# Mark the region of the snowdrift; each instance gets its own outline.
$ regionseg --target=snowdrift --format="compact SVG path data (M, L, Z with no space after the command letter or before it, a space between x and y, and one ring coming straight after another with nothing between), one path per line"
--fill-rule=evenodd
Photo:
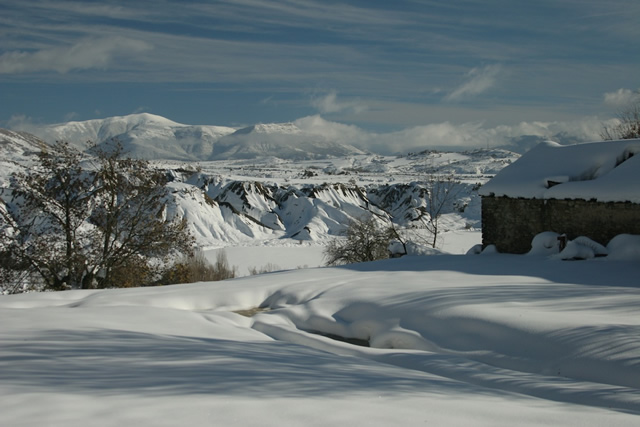
M630 262L592 260L577 262L550 261L538 256L442 256L412 257L343 267L291 271L220 282L137 289L26 294L0 297L0 423L4 425L115 425L134 422L138 425L318 425L350 423L384 426L401 419L403 425L419 425L427 421L442 425L637 425L640 413L640 340L638 264ZM250 319L233 312L257 307L264 309ZM330 338L335 337L358 339L366 348Z

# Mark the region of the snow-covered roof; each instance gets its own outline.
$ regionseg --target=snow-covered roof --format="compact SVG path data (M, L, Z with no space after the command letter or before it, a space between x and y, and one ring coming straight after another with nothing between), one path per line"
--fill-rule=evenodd
M627 202L640 203L640 154L640 139L597 142L563 146L553 142L545 142L536 146L511 165L503 169L491 180L480 189L481 196L500 196L543 199L573 199L596 200L602 202Z

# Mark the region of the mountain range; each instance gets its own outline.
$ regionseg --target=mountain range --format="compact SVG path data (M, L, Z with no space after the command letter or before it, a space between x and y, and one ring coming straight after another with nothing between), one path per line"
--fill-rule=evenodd
M169 161L153 161L152 165L164 169L170 178L171 199L167 205L168 215L187 219L193 234L201 246L206 247L279 239L289 239L321 242L341 233L346 224L363 216L372 214L404 226L419 218L426 209L425 182L437 176L455 176L459 190L455 199L450 200L445 208L446 229L457 230L478 226L480 221L478 187L505 166L518 158L517 154L503 150L477 150L466 152L427 151L400 156L383 156L363 153L358 150L325 141L314 145L316 159L301 161L295 146L283 144L271 146L248 142L235 147L230 141L243 135L289 135L291 144L303 131L292 125L259 125L234 131L219 138L220 156L227 160L199 162ZM35 136L22 132L0 130L0 188L9 186L9 177L15 171L25 170L36 162L36 154L47 144ZM121 135L142 135L130 115L126 121L110 120L102 126L97 122L87 122L58 128L60 135L112 136L119 130ZM173 135L193 129L153 116L137 116L144 128L143 136L148 137L155 122L156 135L164 135L165 143L170 139L165 129L172 128ZM264 157L275 153L286 154L287 158ZM212 136L213 130L202 127L202 132Z
M204 125L187 125L178 123L157 115L143 113L110 118L43 126L34 131L37 136L48 142L63 140L84 149L88 141L100 145L116 138L124 147L129 156L151 160L158 159L190 161L200 161L234 159L250 159L268 156L290 159L308 159L344 156L354 154L363 154L363 151L349 145L342 144L317 133L304 130L293 123L269 124L258 124L238 129L229 127Z

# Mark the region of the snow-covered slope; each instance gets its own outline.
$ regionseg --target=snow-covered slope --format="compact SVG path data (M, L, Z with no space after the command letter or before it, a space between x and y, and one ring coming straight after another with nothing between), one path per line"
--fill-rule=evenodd
M9 176L13 173L18 171L31 164L35 159L36 153L40 152L46 145L43 141L31 134L24 132L16 132L9 130L0 128L0 188L5 187L8 183Z
M87 141L100 144L116 138L124 145L125 149L131 156L147 159L160 159L194 161L229 159L252 159L269 156L287 159L306 159L336 157L353 154L363 154L361 150L308 130L303 130L293 123L269 124L258 124L237 130L229 127L180 124L160 116L144 113L79 122L71 122L47 126L40 129L37 134L48 142L64 140L83 148Z
M216 145L212 158L216 160L227 159L240 159L245 158L250 159L268 156L272 156L280 158L297 160L332 157L339 157L358 154L363 154L363 151L351 146L342 144L327 138L321 135L302 130L293 123L284 123L280 124L260 124L241 129L220 139Z
M236 131L232 128L217 126L184 125L159 116L146 113L78 122L71 122L43 127L40 137L49 142L64 140L77 145L80 149L88 141L98 144L105 143L116 137L124 146L127 153L135 157L149 159L201 160L207 159L212 155L214 143L221 137Z
M215 201L199 188L188 184L180 183L170 183L173 202L168 205L168 215L186 219L193 234L202 246L233 243L237 244L256 239L263 240L273 236L272 230L260 224L251 218L235 210L233 206Z
M477 192L478 188L498 171L518 158L517 154L501 150L478 150L464 153L425 152L401 156L354 155L337 158L302 161L264 159L217 161L200 163L201 173L176 178L204 191L210 199L265 227L270 238L281 237L320 243L341 233L348 222L369 215L390 219L400 226L417 225L416 220L427 212L426 188L427 180L452 178L461 182L455 186L456 196L447 202L442 212L445 218L443 232L480 227L480 202ZM217 245L209 241L206 246Z
M33 153L39 152L46 144L42 140L31 134L24 132L16 132L9 130L0 128L0 155L3 160L9 160L18 161L31 158Z
M425 227L417 220L427 212L426 183L414 182L407 184L377 184L359 185L355 183L287 184L267 183L245 180L226 180L199 173L190 177L183 183L171 183L176 188L181 187L179 194L189 192L191 198L200 200L197 205L177 208L180 212L202 219L192 223L192 230L202 246L216 246L216 242L237 243L250 239L289 238L298 241L313 241L321 244L328 239L342 234L348 223L365 217L376 216L382 221L392 221L401 227ZM455 185L456 197L448 201L441 212L456 219L446 228L460 229L479 224L480 215L476 184L459 182ZM210 228L229 227L232 217L237 227L234 232L223 235L209 233ZM227 209L226 215L211 214L199 211ZM174 201L179 206L186 204L189 198L183 197ZM198 225L201 221L207 222L208 226ZM208 208L206 201L216 206Z

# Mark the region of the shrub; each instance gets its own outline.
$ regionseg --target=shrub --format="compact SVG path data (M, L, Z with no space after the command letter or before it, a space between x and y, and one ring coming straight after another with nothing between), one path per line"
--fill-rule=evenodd
M367 218L351 221L345 231L345 239L335 239L330 242L324 250L324 254L327 265L337 265L371 261L388 258L389 254L388 248L390 241L397 238L397 234L392 227L381 225L375 216Z
M611 126L605 126L601 133L601 137L605 140L612 140L633 139L640 138L640 91L635 93L635 100L617 113L617 120L615 124Z
M261 267L257 268L258 267L249 267L248 270L250 275L257 275L264 274L280 270L282 269L277 265L269 262L265 265Z
M235 266L230 266L224 250L218 251L215 263L211 264L206 258L201 250L197 250L192 255L184 256L170 267L164 274L159 283L163 285L171 284L192 283L202 281L218 281L236 277L237 271Z

